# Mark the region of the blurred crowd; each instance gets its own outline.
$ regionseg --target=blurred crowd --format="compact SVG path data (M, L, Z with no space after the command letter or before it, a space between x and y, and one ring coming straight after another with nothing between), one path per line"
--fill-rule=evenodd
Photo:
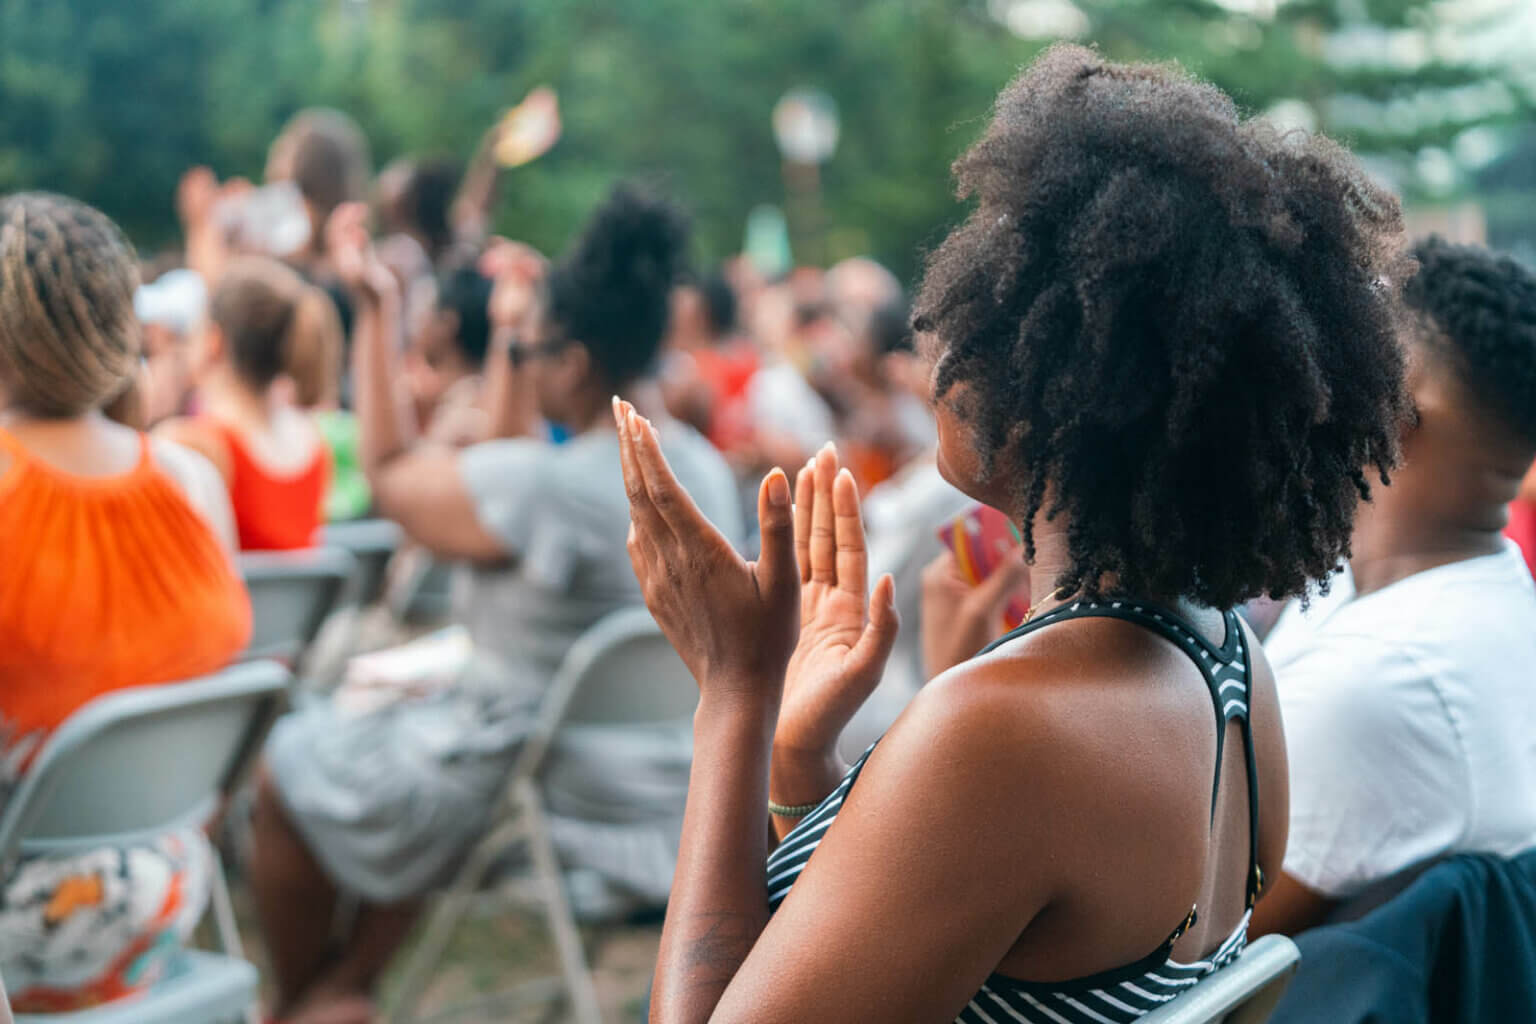
M1134 386L1151 362L1115 354L1135 320L1097 321L1096 294L1143 295L1107 272L1038 306L1009 306L1036 286L989 235L1041 210L1022 203L945 243L920 315L897 276L868 257L768 273L745 256L697 266L682 205L644 186L616 186L559 254L491 233L504 174L494 128L468 160L402 157L375 174L366 137L342 112L301 111L272 143L261 184L190 169L176 196L184 247L146 260L100 212L44 192L0 197L0 697L0 795L11 791L54 729L102 692L207 675L241 654L252 618L234 553L300 551L322 543L326 524L382 517L403 531L399 561L455 566L451 635L396 655L393 692L358 665L277 722L232 827L272 966L274 1020L344 1023L371 1020L377 982L435 892L486 830L551 679L578 638L606 615L685 584L691 556L642 590L644 560L682 529L641 518L659 459L702 519L694 549L719 536L746 559L783 553L758 519L784 467L798 507L838 502L838 573L857 562L857 621L895 622L866 611L867 581L880 579L904 626L825 752L855 769L829 799L834 816L872 747L925 687L1015 627L1096 614L1099 576L1082 589L1033 585L1024 554L1064 507L1077 518L1054 539L1065 571L1168 584L1155 599L1240 594L1244 619L1212 613L1216 628L1151 626L1232 676L1205 675L1217 702L1217 787L1226 727L1248 756L1225 761L1247 805L1209 804L1249 832L1229 872L1234 931L1193 933L1202 957L1236 956L1248 931L1303 931L1362 888L1449 851L1519 852L1536 840L1536 806L1506 791L1536 781L1536 748L1510 730L1533 716L1507 668L1536 642L1531 581L1504 529L1536 565L1536 448L1530 413L1505 399L1536 376L1531 274L1489 254L1429 242L1415 250L1422 282L1408 297L1409 370L1371 368L1369 346L1390 337L1377 283L1292 281L1232 317L1273 350L1215 386L1192 355L1180 354L1165 390ZM50 1012L96 1005L151 984L203 914L213 847L190 827L128 847L25 858L0 879L0 972L19 1010ZM556 750L546 779L552 831L579 915L612 919L665 907L677 867L695 747L686 725ZM1281 250L1306 231L1373 250L1350 266L1384 268L1388 215L1355 192L1334 221L1314 211L1222 214ZM1293 497L1283 513L1234 521L1196 485L1234 470L1190 424L1210 409L1257 439L1238 488ZM971 445L934 417L937 406L989 423L1001 401L980 383L992 372L1055 433L996 422ZM1315 354L1313 336L1264 326L1293 306L1329 327L1371 324L1357 351ZM1103 536L1162 522L1159 500L1183 515L1156 567L1137 577L1136 549ZM1104 335L1091 345L1011 349L1022 324L1053 316ZM1313 463L1246 421L1259 401L1316 444ZM996 536L956 481L1029 514ZM1353 678L1376 679L1398 718L1336 702ZM1355 501L1398 459L1397 420L1412 421L1404 465L1355 525ZM1272 794L1284 795L1288 741L1291 851L1285 856L1285 799L1269 805L1261 843L1255 749ZM1462 651L1460 604L1485 600L1484 650ZM770 803L785 850L806 842L786 824L823 813ZM1170 422L1126 440L1112 415L1162 415ZM1375 766L1394 778L1346 797L1333 788ZM1203 542L1226 545L1227 564L1174 564ZM1062 656L1086 679L1112 642ZM1051 453L1049 470L1008 463L1020 443ZM833 527L796 523L804 562ZM1166 443L1156 480L1126 451ZM1357 572L1321 594L1314 586L1352 552ZM1361 809L1409 801L1414 828ZM1113 395L1103 423L1079 416L1088 393ZM1123 211L1100 220L1153 238L1157 227ZM934 325L953 315L975 317L963 345ZM1268 660L1244 653L1278 619ZM1097 383L1039 381L1087 365ZM1198 917L1192 912L1159 952L1168 959ZM1223 405L1235 379L1260 396ZM1248 719L1250 699L1287 728ZM1311 609L1278 602L1310 585ZM1408 623L1422 649L1393 646ZM1011 188L1008 174L982 179L981 190ZM1090 509L1117 525L1088 533ZM724 613L692 593L700 618ZM1113 505L1134 476L1135 503Z

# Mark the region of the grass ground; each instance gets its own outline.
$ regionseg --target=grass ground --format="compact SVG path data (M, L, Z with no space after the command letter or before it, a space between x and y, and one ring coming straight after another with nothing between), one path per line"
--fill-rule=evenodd
M453 939L418 1008L422 1019L470 1022L508 1022L512 1024L563 1024L571 1018L562 1003L522 1006L492 1000L523 982L559 973L551 937L536 914L509 907L501 912L471 914ZM583 927L582 936L606 1024L627 1024L645 1020L645 1002L660 936L660 924L640 926L614 925ZM250 908L237 891L237 912L245 938L247 956L263 969L265 957ZM380 1007L386 1011L393 1005L399 983L399 965L406 961L404 952L383 982Z
M494 913L471 914L454 938L418 1009L424 1021L464 1004L478 1004L478 1008L444 1017L444 1021L561 1024L570 1019L562 1003L537 1006L485 1005L489 999L526 981L559 973L553 942L537 914L510 908ZM581 929L605 1024L627 1024L645 1019L645 1003L660 937L660 924L641 926L596 926ZM352 634L335 636L353 651L374 650L404 642L431 628L426 626L402 627L381 607L369 609ZM252 910L237 885L234 897L248 957L268 976ZM410 943L383 982L380 1006L387 1013L399 988L399 966L407 960ZM334 667L339 670L341 652L329 652Z

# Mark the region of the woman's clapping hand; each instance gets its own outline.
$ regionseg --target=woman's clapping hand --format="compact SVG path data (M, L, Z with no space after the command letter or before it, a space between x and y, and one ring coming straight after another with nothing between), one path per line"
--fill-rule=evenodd
M703 701L743 701L758 710L776 712L782 695L784 676L799 633L800 575L796 564L793 514L788 480L780 469L768 473L760 487L758 507L763 549L757 561L746 561L702 513L676 478L662 452L655 427L627 403L615 398L614 411L620 442L623 474L632 514L627 549L649 610L698 682Z

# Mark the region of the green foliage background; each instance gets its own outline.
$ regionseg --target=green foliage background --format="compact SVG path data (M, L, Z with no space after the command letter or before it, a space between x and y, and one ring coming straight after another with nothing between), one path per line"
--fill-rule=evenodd
M83 197L114 215L146 248L175 242L173 187L185 167L206 162L223 175L259 176L267 144L288 115L305 105L334 105L358 117L372 140L376 165L405 152L468 156L485 127L532 86L547 82L560 90L566 135L548 156L507 176L498 227L550 251L558 251L583 214L617 177L637 175L657 181L687 202L695 213L700 259L716 260L739 248L747 210L760 202L783 203L784 189L768 116L774 101L791 85L818 85L839 102L843 138L824 174L828 258L869 252L910 276L926 246L959 214L946 177L949 162L980 130L995 92L1046 43L1017 37L998 20L1007 3L981 0L440 0L0 0L0 189L47 188ZM1436 8L1406 0L1292 0L1277 7L1205 0L1078 0L1092 40L1115 58L1178 58L1258 111L1281 99L1301 99L1323 112L1339 93L1383 104L1500 78L1500 69L1437 59L1407 72L1381 67L1343 69L1324 58L1325 40L1352 27L1412 28L1432 23ZM1456 114L1408 126L1356 124L1343 131L1348 141L1406 163L1426 147L1446 146L1469 126L1486 123L1505 133L1532 120L1532 95L1513 81L1514 108L1463 103ZM1535 218L1501 185L1510 223ZM1480 187L1470 175L1448 194ZM1524 189L1525 174L1501 174Z

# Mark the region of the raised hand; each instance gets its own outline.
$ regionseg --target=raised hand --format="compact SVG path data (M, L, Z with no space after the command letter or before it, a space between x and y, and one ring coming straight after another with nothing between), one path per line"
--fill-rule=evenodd
M547 271L547 262L539 252L526 244L498 237L491 240L477 263L480 272L495 283L487 311L494 327L515 329L522 325L535 303L540 282Z
M397 295L399 286L393 275L377 256L368 229L368 208L362 202L341 203L332 213L325 224L325 250L331 267L343 284L358 298L367 303L375 303L388 296Z
M971 658L1001 634L1004 611L1013 596L1028 598L1029 566L1024 562L1022 548L1006 551L996 570L982 582L973 586L960 576L954 553L946 549L925 568L922 575L921 642L926 676L930 679Z
M800 471L796 484L795 541L801 584L801 633L787 672L784 700L775 737L775 760L797 755L815 759L832 759L840 733L877 685L899 629L891 576L882 576L871 595L867 589L868 559L857 488L849 470L840 468L836 451L830 443Z
M760 488L758 507L763 553L756 562L747 562L703 515L672 472L662 452L655 428L627 403L615 398L614 405L625 485L631 508L631 525L627 548L647 606L701 687L701 701L742 701L757 711L778 711L786 667L797 642L800 581L795 562L793 518L788 480L779 468L767 474Z

